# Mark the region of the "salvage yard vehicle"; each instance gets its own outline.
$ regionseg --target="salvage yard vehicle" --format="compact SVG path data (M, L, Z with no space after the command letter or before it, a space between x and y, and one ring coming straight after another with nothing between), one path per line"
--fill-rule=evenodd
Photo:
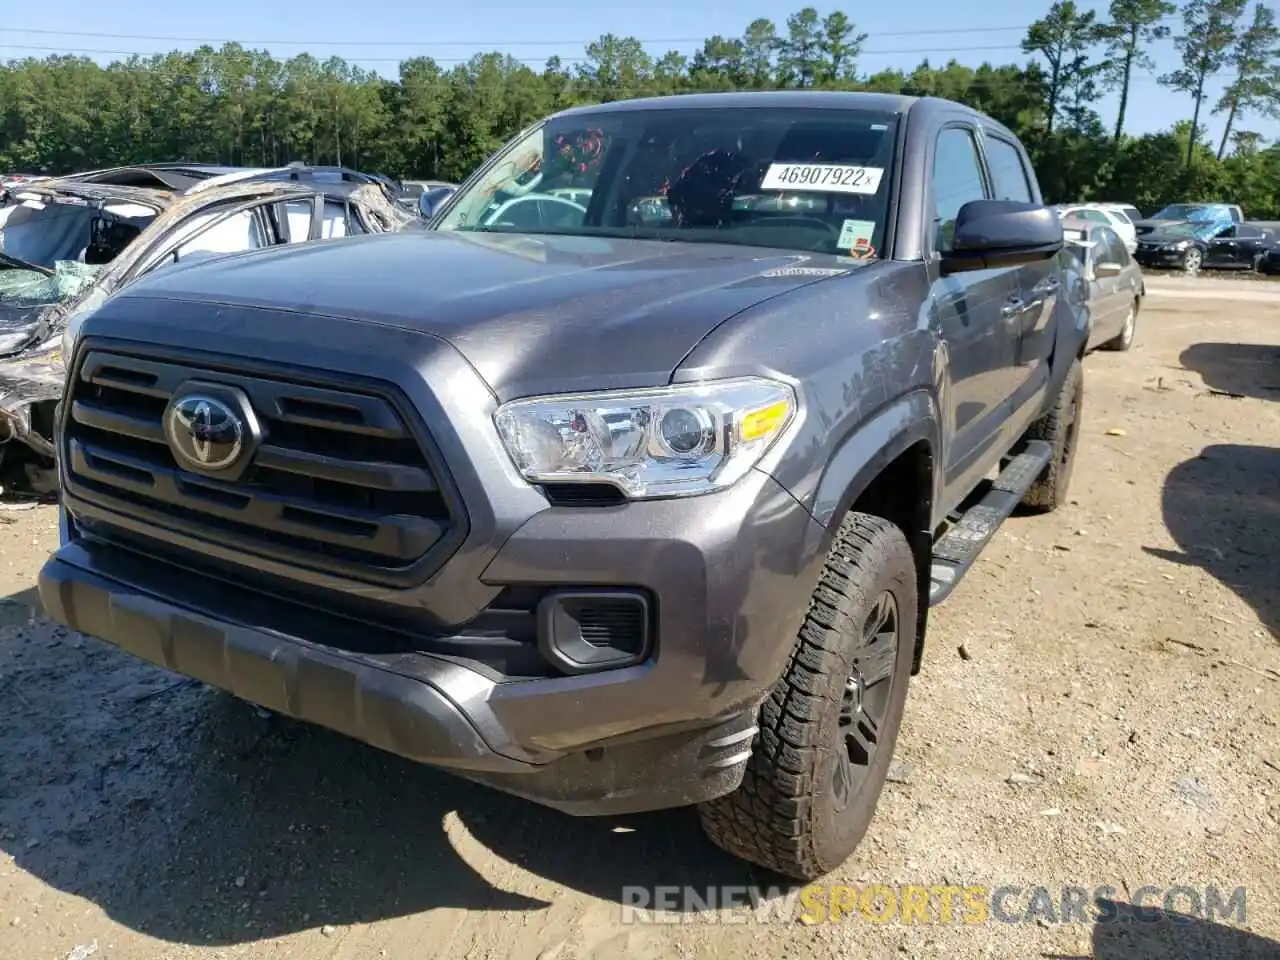
M477 169L425 230L248 254L156 274L122 291L87 318L76 342L59 423L62 546L40 573L42 604L55 620L266 707L573 814L600 815L696 804L710 839L735 855L796 878L815 878L844 862L866 832L886 779L913 674L920 668L929 609L945 600L1016 506L1048 512L1066 501L1080 423L1088 312L1061 295L1070 257L1020 141L996 121L951 101L876 94L795 91L677 96L569 109L529 128ZM576 221L558 204L527 203L568 187L591 190ZM504 227L492 215L518 197L548 218ZM802 213L737 197L817 197ZM640 200L669 214L638 226L627 217Z
M19 441L38 456L26 459L46 488L51 477L44 462L54 456L53 415L65 375L62 347L65 333L115 291L158 268L199 258L306 240L396 230L417 218L397 208L377 181L325 176L314 179L306 169L247 170L179 164L161 164L92 172L23 185L0 231L0 455L12 450L5 441Z
M1246 223L1184 221L1169 225L1160 230L1141 236L1134 257L1144 267L1179 269L1194 272L1201 269L1257 271L1275 243L1274 237L1267 231Z
M1137 319L1145 292L1145 285L1140 268L1130 257L1122 238L1107 226L1085 219L1064 218L1063 227L1068 249L1080 266L1081 293L1088 307L1090 318L1088 349L1100 347L1121 351L1129 351L1134 341Z
M1240 206L1220 203L1174 203L1163 208L1151 217L1133 222L1138 236L1166 230L1170 225L1189 221L1201 224L1215 223L1223 225L1245 222Z

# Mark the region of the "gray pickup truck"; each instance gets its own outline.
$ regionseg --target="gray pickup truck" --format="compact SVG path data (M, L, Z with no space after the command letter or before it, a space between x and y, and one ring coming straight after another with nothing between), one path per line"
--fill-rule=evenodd
M928 608L943 601L1017 505L1045 512L1062 503L1072 470L1089 324L1058 219L1043 203L1024 149L1002 125L954 102L883 95L796 92L701 95L571 109L528 128L477 170L420 231L237 255L157 273L106 301L67 342L69 378L57 421L64 543L40 574L43 605L60 622L265 707L574 814L599 815L696 804L709 837L733 854L796 878L815 878L846 860L865 832L887 776L911 677L920 667Z

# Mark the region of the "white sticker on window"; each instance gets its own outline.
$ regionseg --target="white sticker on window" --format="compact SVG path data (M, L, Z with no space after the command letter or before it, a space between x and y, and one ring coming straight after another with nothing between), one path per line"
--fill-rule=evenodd
M761 190L772 190L813 191L870 195L877 192L884 170L879 168L842 164L800 163L775 163L770 166L761 183Z
M876 225L873 221L846 219L843 223L837 243L837 250L856 250L860 252L870 248Z

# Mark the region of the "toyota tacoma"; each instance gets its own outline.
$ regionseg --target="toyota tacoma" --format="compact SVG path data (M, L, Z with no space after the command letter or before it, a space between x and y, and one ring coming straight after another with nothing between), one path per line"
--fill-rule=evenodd
M831 92L773 92L650 99L567 110L524 130L473 174L420 231L234 255L157 273L109 298L67 340L68 382L57 420L63 544L40 574L41 600L57 621L265 707L573 814L600 815L696 804L709 837L731 853L795 878L814 878L844 862L866 831L886 779L912 675L920 668L928 610L945 599L1016 506L1047 512L1063 502L1073 465L1089 322L1057 216L1043 204L1024 147L998 122L948 100Z

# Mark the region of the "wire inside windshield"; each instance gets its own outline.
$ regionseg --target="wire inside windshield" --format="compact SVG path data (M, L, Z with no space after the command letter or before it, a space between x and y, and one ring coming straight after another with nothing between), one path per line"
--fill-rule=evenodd
M884 239L898 119L892 115L858 111L747 109L695 109L635 110L556 118L515 140L453 199L437 228L442 230L569 234L736 243L866 257L879 256Z

